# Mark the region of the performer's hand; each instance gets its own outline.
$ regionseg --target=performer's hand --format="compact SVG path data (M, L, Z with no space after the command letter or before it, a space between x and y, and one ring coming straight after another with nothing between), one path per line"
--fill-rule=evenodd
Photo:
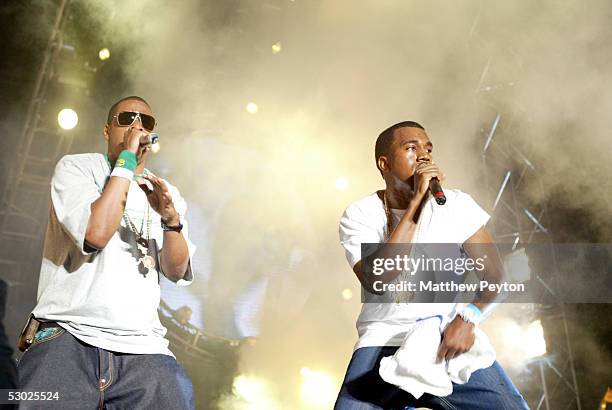
M445 174L442 173L437 164L430 162L420 162L416 167L414 173L414 185L415 195L418 199L422 199L426 195L429 190L429 183L432 178L437 177L441 182L445 180Z
M152 184L153 190L149 189L145 184L138 184L147 196L148 201L151 207L160 215L162 220L169 226L174 226L180 224L180 217L174 206L172 199L166 184L163 180L151 174L148 174L143 177Z
M147 156L150 146L148 145L141 145L141 138L150 134L140 127L131 126L127 128L124 134L124 140L123 144L125 149L136 154L139 162Z
M464 321L461 317L457 316L446 328L443 333L442 338L437 357L438 363L444 359L449 360L461 354L466 352L471 348L475 341L474 324Z

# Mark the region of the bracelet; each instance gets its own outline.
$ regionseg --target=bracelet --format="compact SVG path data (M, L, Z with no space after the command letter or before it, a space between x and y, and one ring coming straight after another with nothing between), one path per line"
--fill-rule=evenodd
M478 307L471 303L469 303L462 308L458 313L458 314L464 321L473 323L476 326L481 322L482 313Z
M137 158L135 154L127 150L123 150L119 155L116 161L113 169L111 173L111 177L114 176L127 179L132 181L137 164Z
M109 176L114 177L119 177L127 179L130 181L132 181L134 174L134 172L126 168L119 167L115 167Z
M181 232L183 228L183 223L182 225L179 221L178 225L174 226L170 226L166 224L162 219L161 221L161 225L162 229L164 232L169 231L177 232L180 233Z
M114 169L118 167L127 169L133 172L135 171L137 164L137 158L135 153L125 150L123 150L119 155L114 165Z

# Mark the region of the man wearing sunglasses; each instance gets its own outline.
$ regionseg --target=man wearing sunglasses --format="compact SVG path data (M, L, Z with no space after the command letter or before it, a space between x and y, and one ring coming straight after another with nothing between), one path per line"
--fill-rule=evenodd
M191 382L168 348L168 342L164 337L166 330L160 323L157 311L160 296L159 273L182 286L194 280L189 262L195 248L188 238L185 218L186 204L176 188L145 169L152 131L156 124L149 104L138 96L129 96L111 106L103 132L107 145L107 155L93 153L64 156L57 164L51 183L51 207L39 284L37 304L20 340L20 348L25 351L18 366L20 389L53 393L50 400L21 403L22 408L60 408L64 409L105 408L181 409L194 407Z

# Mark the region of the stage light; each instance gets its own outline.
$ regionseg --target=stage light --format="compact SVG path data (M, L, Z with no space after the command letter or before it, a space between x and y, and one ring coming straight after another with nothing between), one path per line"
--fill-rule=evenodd
M337 388L336 384L331 376L324 372L311 370L307 366L299 370L303 380L302 382L300 396L303 402L308 408L323 409L328 409L333 407L336 398Z
M521 346L522 329L520 325L513 320L508 319L504 321L501 330L501 334L504 335L503 339L508 342L506 344L510 347L516 349Z
M510 276L514 282L521 283L527 281L532 278L531 271L529 265L529 261L528 257L524 248L520 248L511 253L507 254L504 258L504 265L506 272L508 272ZM518 235L516 239L519 239Z
M282 50L282 44L279 42L278 42L272 45L272 52L273 54L277 54L281 52Z
M100 60L104 61L110 58L110 50L107 48L102 48L99 52L99 56Z
M335 181L335 185L338 190L342 190L343 191L347 189L349 185L349 182L347 178L342 176L339 176Z
M489 328L492 332L498 335L499 350L506 360L514 366L521 366L533 359L546 354L546 345L544 337L544 332L540 320L536 320L530 323L520 324L513 319L509 318L498 318L492 328Z
M254 403L260 401L266 394L266 386L263 380L255 377L240 375L234 379L234 388L237 395L243 399L248 402Z
M256 114L258 111L258 106L257 104L253 102L249 102L246 106L246 111L251 114Z
M151 151L155 154L156 154L160 151L161 147L159 142L156 143L151 145Z
M63 108L58 114L57 118L59 126L63 129L68 130L75 128L78 123L78 117L77 113L73 110L69 108Z
M529 359L544 355L546 354L547 350L546 344L544 336L544 331L542 326L540 320L535 320L524 328L521 342L524 348L526 358Z
M263 379L253 376L239 375L234 379L233 386L234 393L241 402L239 408L247 410L254 409L279 409L280 407L274 398L270 394L267 384Z
M342 295L343 299L348 300L349 300L353 297L353 293L351 289L347 288L346 288L342 291Z
M265 395L266 388L265 383L261 379L244 375L238 375L234 380L233 386L235 391L238 396L244 399L249 402L257 401L257 399Z

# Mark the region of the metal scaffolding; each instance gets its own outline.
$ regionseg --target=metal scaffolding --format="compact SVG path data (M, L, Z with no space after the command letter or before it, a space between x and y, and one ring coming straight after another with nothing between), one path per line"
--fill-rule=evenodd
M50 178L49 170L53 167L59 155L67 151L65 146L71 142L70 134L58 133L57 128L51 128L41 121L41 110L47 98L47 90L56 73L55 69L63 44L62 32L66 21L66 8L68 0L61 0L40 69L28 107L24 126L20 137L14 165L7 185L2 195L2 218L0 222L0 234L33 240L40 238L42 221L39 217L41 203L46 203L41 196L48 194L46 189ZM50 149L49 144L55 142L55 149ZM44 144L44 149L40 149L40 144Z
M549 214L547 204L528 200L525 188L529 185L545 192L538 168L542 166L529 149L528 144L519 144L518 137L529 130L530 115L512 102L513 89L520 84L520 76L525 64L522 54L512 41L493 43L489 37L491 29L480 25L480 15L487 11L484 3L474 18L468 37L468 49L474 54L475 70L481 70L474 96L474 108L479 111L484 124L480 131L481 151L483 177L490 202L491 218L487 226L497 243L512 243L512 250L522 249L525 244L538 243L550 250L547 268L531 273L532 280L539 286L538 295L543 302L525 306L533 320L540 319L544 332L547 353L543 356L533 359L528 366L531 375L532 399L529 405L535 409L581 409L580 399L565 307L556 294L560 277L560 271L555 252L551 227L547 225ZM483 49L489 57L484 62L476 56L482 56Z
M41 66L36 78L16 152L4 189L0 193L0 271L10 287L9 297L15 301L23 301L22 296L29 295L38 277L38 259L31 258L42 242L49 203L49 185L54 166L60 156L69 150L72 142L72 136L59 130L56 124L49 124L45 119L44 108L48 99L49 87L57 77L57 67L64 47L63 34L67 19L68 0L55 1L56 12L46 49L43 56ZM16 303L8 303L10 316L10 310ZM12 319L7 316L7 323Z
M533 309L535 317L541 319L546 334L547 330L555 329L561 337L546 337L547 354L532 361L533 372L538 374L538 380L533 380L541 391L538 402L530 403L534 409L581 409L579 394L564 304L557 299L555 291L560 274L556 259L551 230L546 224L547 212L546 204L526 204L521 189L527 180L543 189L536 165L530 159L530 155L521 151L512 137L517 131L513 118L522 117L512 113L505 115L498 111L491 119L489 125L481 130L483 143L482 154L483 169L488 192L491 199L491 221L487 225L498 243L512 242L512 249L520 249L524 244L535 243L549 244L550 256L552 261L547 272L531 272L532 276L547 295L544 299L551 302L535 304Z

